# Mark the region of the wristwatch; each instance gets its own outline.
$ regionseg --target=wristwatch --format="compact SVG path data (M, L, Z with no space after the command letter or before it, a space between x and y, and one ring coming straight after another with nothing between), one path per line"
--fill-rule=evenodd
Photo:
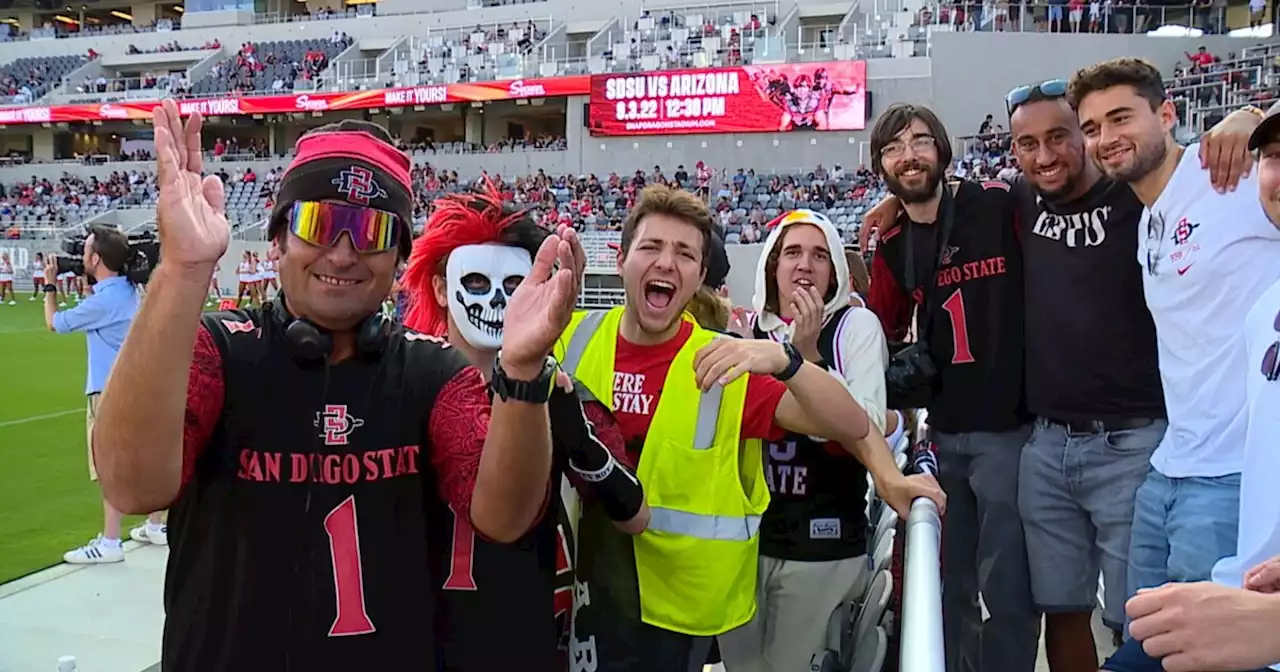
M784 351L787 355L789 360L787 366L780 371L773 374L777 380L784 382L792 378L800 369L804 362L803 357L796 346L790 342L782 343Z
M501 365L501 351L495 358L494 365L489 385L491 390L503 401L515 401L534 404L543 404L548 402L554 387L558 364L554 357L546 357L539 373L535 379L530 381L516 380L509 377Z
M56 285L51 283L47 283L43 285L42 291L46 293L55 293L59 290Z

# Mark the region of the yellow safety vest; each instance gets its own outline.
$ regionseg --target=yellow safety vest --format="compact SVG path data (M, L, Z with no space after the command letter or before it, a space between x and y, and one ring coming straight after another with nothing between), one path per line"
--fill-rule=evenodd
M740 436L746 396L746 376L725 387L717 385L705 393L698 389L693 372L693 356L704 345L720 335L694 324L693 334L673 359L643 444L637 473L652 515L647 531L633 539L642 619L650 625L691 635L708 636L721 634L750 621L755 613L760 520L769 503L769 492L763 473L762 441L742 441ZM613 408L613 386L617 340L623 307L603 311L577 312L554 350L563 369L571 373L597 397Z

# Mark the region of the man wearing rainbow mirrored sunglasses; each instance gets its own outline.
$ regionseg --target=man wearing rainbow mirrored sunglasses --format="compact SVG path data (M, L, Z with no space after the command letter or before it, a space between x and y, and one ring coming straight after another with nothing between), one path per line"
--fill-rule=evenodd
M430 503L438 497L482 535L504 544L521 538L533 524L546 495L552 457L547 403L558 368L548 354L572 313L585 257L572 230L547 237L508 307L506 325L489 381L443 340L407 330L379 310L408 251L412 197L408 158L379 125L348 120L314 129L302 137L280 183L268 230L279 259L281 294L260 308L200 315L209 276L230 242L221 181L201 175L200 115L182 123L176 104L167 101L154 112L160 191L158 221L164 256L106 389L95 429L94 447L105 496L123 511L171 508L162 664L167 671L327 671L399 668L412 661L435 661L433 624L435 587L428 568L442 551L429 541Z

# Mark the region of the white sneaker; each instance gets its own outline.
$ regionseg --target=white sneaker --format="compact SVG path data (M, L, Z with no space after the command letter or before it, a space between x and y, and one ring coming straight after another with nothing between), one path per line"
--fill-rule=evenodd
M16 302L17 301L11 300L8 303L8 305L12 306L17 305Z
M147 523L145 523L130 530L130 537L137 542L162 546L167 545L167 525L153 526Z
M118 544L111 546L106 545L103 537L99 535L84 546L64 553L64 562L72 564L96 564L120 562L124 560L124 553L122 547Z
M28 301L30 302L34 302L38 299L36 297L32 296L33 297L29 297Z

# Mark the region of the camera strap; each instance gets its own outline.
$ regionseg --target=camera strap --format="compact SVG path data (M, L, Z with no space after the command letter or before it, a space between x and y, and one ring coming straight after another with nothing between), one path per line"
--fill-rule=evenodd
M934 265L929 275L930 281L922 288L923 296L923 317L918 321L917 342L924 342L928 337L934 312L932 298L937 285L937 278L950 238L954 225L954 199L953 192L959 188L959 183L953 188L951 184L944 182L939 206L937 223L934 228L935 246ZM916 257L913 244L915 223L908 220L905 232L905 278L908 294L913 300L918 285L915 265ZM920 317L920 306L916 305L916 315Z

